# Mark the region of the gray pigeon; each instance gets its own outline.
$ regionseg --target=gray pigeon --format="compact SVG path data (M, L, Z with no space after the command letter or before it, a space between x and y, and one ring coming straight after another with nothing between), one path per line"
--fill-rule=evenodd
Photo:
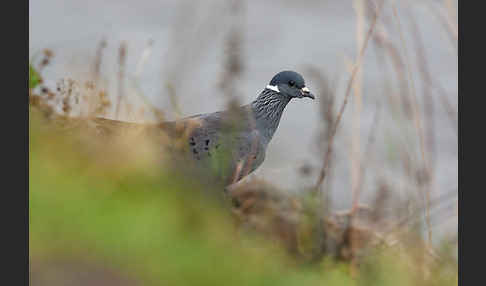
M175 121L169 121L150 125L151 135L162 130L172 138L184 143L183 157L199 169L225 185L237 182L260 166L264 160L267 147L273 136L279 124L280 119L287 104L294 98L315 98L306 86L303 77L294 71L282 71L275 75L270 82L252 103L229 110L192 116ZM98 123L111 126L142 125L138 123L130 123L98 118ZM188 166L185 162L184 166Z

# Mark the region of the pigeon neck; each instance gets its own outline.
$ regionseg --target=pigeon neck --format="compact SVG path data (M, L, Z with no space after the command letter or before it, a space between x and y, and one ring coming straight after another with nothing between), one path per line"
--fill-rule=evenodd
M255 101L252 102L251 107L253 111L255 118L256 123L256 127L264 137L267 144L271 139L279 124L281 117L286 106L289 102L290 98L275 91L270 89L264 89Z

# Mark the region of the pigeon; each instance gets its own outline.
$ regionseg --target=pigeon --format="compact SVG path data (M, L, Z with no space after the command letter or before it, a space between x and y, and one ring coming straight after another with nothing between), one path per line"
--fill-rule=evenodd
M315 99L315 97L306 86L304 79L299 73L292 71L283 71L276 74L254 101L248 104L231 109L212 113L200 114L173 121L167 121L155 124L147 123L131 123L97 117L97 123L105 126L131 126L144 125L151 135L163 132L183 146L181 154L185 160L207 175L226 186L236 183L259 167L264 162L266 150L277 129L284 110L288 103L295 98L308 98ZM190 166L185 163L181 166Z

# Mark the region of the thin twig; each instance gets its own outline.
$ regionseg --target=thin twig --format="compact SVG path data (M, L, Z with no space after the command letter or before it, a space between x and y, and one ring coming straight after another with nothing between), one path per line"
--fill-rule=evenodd
M144 67L146 63L150 57L152 52L153 42L155 42L151 39L149 39L146 46L141 55L137 63L136 70L134 76L132 80L133 85L137 91L135 94L140 97L146 106L147 106L159 122L164 120L163 112L158 108L145 96L141 90L139 82Z
M426 84L423 85L424 106L425 110L426 118L424 118L425 123L425 127L427 131L424 137L425 141L428 146L428 152L429 156L428 160L430 169L434 166L435 158L435 138L434 117L435 111L433 98L431 93L430 86ZM412 14L409 13L410 22L413 32L412 34L414 38L415 42L415 48L417 52L417 63L419 67L419 71L422 76L422 79L426 82L432 82L432 77L427 64L427 59L425 55L425 47L423 44L418 27Z
M121 102L124 96L124 87L125 67L126 59L127 47L125 42L122 42L119 49L119 64L118 85L118 98L116 107L116 111L115 116L118 120L121 103Z
M321 95L319 98L320 100L320 112L324 125L319 140L324 142L323 147L324 153L327 148L331 139L331 130L334 125L334 121L336 117L334 113L335 99L337 80L337 74L334 75L334 79L330 82L326 75L319 71L316 67L312 66L308 68L308 73L315 78L315 80L319 85L318 89ZM320 192L324 210L328 210L331 203L330 187L331 185L331 174L329 174L326 184L329 186ZM332 158L329 157L329 169L332 165Z
M429 167L428 161L425 154L425 148L424 137L420 113L419 112L417 96L415 90L415 86L411 70L408 53L407 47L404 38L404 36L400 21L398 14L398 10L395 1L392 5L393 13L397 22L397 26L399 31L400 40L403 47L408 77L409 82L411 86L412 110L414 119L415 127L417 131L419 138L419 145L422 159L424 166L425 177L429 178L431 173ZM428 227L428 235L429 245L432 241L432 235L430 227L430 215L429 211L430 201L430 190L427 189L425 192L425 198L426 204L425 208L426 216L426 223Z
M370 37L376 25L379 14L384 4L381 4L378 8L377 12L374 17L365 39L356 62L351 73L350 79L348 83L344 99L339 112L333 128L331 134L327 150L324 157L324 165L320 173L316 184L314 190L316 192L319 190L325 178L328 171L329 161L330 156L332 152L332 147L336 132L347 104L351 89L353 85L353 82L363 57Z
M361 138L360 134L361 126L362 93L362 92L362 64L357 69L356 76L353 85L355 99L353 103L352 125L351 148L351 193L353 202L356 202L360 187L359 186L361 171L360 173L361 159L360 145ZM363 45L364 24L365 20L364 2L360 0L355 0L353 4L357 19L356 26L357 50ZM353 204L352 210L355 209Z
M94 76L96 85L98 85L101 72L101 66L103 55L103 51L106 47L107 46L107 42L105 37L103 37L99 43L97 48L95 57L94 66Z
M366 169L365 166L365 162L369 162L372 152L371 148L375 142L375 138L377 127L380 117L380 110L379 106L377 106L372 125L371 126L365 151L365 158L361 161L360 168L360 175L358 176L359 180L357 184L358 185L356 191L355 195L353 198L352 210L351 211L352 213L356 211L358 207L359 203L359 199L361 194L362 187L364 183L365 177L365 173Z
M453 18L451 9L453 8L448 5L447 9L440 5L435 4L430 1L426 1L428 7L433 16L435 16L438 21L442 23L445 28L445 32L447 35L457 55L458 49L457 45L458 39L458 28L456 24L452 22L456 22Z

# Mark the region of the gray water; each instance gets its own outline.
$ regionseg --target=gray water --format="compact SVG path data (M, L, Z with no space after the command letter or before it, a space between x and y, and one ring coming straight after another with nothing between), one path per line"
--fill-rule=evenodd
M244 37L243 46L244 72L236 87L241 103L251 102L277 72L286 69L296 70L307 78L307 86L319 97L317 85L308 74L307 66L311 65L321 69L331 80L336 79L336 104L341 105L349 75L345 60L353 60L357 58L356 15L352 1L248 1L243 12L234 16L226 1L135 1L121 0L95 1L29 0L29 49L31 57L42 48L51 48L56 56L44 72L47 86L54 87L57 80L66 77L82 80L91 72L97 45L104 36L108 44L103 57L102 74L110 81L109 90L116 92L118 49L121 41L126 41L128 46L127 71L129 78L134 76L136 65L149 40L153 40L152 51L138 81L141 91L156 105L167 111L168 118L174 118L164 81L170 78L176 89L183 116L216 111L224 109L227 101L219 89L218 81L223 73L224 40L230 27L241 25ZM375 44L370 42L363 61L361 129L360 149L363 154L377 107L380 103L380 114L372 160L366 162L367 176L363 188L363 202L372 198L378 178L385 177L392 186L400 192L416 192L402 173L400 159L393 155L400 142L412 151L412 158L420 158L417 137L412 123L398 119L388 103L384 88L385 72L377 63ZM319 100L302 99L291 102L287 107L277 131L268 149L265 161L254 174L267 179L291 191L315 183L323 159L318 137L321 126ZM398 9L408 51L417 95L421 105L423 83L419 75L406 9L415 17L425 46L425 52L431 74L443 87L452 106L457 112L458 82L457 50L449 40L443 25L433 15L432 10L442 5L442 1L401 1ZM434 166L432 198L451 192L457 194L458 174L457 134L438 98L438 93L433 93L435 108L435 142L436 158ZM335 158L332 177L333 206L338 209L348 208L351 203L350 181L353 98L351 98L344 115L335 143ZM457 231L456 201L454 196L445 208L449 210L437 220L438 228ZM404 52L389 4L384 12L392 25L388 31L390 39ZM298 170L304 164L314 167L309 177L303 177ZM396 84L389 82L392 92L398 93ZM422 120L429 120L427 113Z

